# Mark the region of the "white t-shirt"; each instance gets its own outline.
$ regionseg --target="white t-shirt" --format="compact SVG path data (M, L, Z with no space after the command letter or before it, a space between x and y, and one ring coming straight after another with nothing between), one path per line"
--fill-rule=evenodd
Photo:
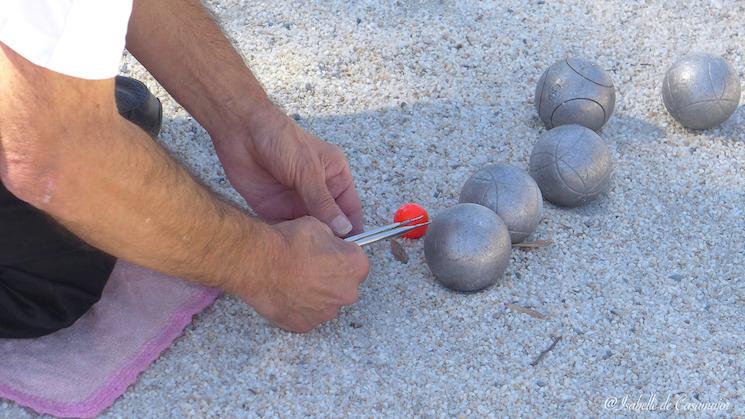
M133 0L0 0L0 41L20 55L37 65L70 76L87 79L105 79L114 77L118 72L122 55Z

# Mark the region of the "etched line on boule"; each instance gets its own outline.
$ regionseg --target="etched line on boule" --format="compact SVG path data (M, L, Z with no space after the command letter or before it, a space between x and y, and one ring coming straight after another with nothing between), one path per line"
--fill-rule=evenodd
M582 184L583 190L587 190L587 186L585 181L582 177L578 170L572 166L565 160L557 157L556 162L557 160L557 169L559 162L563 163L567 168L572 171ZM592 195L586 192L581 192L576 190L572 188L560 172L560 178L567 188L568 189L577 194L586 196L590 196Z
M679 109L679 111L682 111L688 108L693 106L711 102L720 102L720 101L738 104L740 103L736 101L729 99L705 99L707 100L696 101L698 102L691 103Z
M603 125L606 120L606 112L603 106L597 101L593 99L589 98L583 98L585 97L581 98L573 98L565 101L558 105L552 112L550 119L551 125L554 126L554 124L553 119L555 114L558 110L560 108L566 104L573 101L584 100L590 101L593 102L600 107L600 108L603 113Z
M716 89L715 89L711 72L711 60L707 58L707 73L711 88L711 92L714 97L717 97ZM726 119L727 113L722 107L721 103L721 99L726 89L726 82L723 82L722 85L723 86L722 93L719 97L720 98L715 100L715 101L720 112L722 117Z
M540 90L538 107L537 107L539 115L539 119L540 119L542 100L542 98L545 87L546 82L548 78L548 74L549 74L551 69L549 68L542 77L543 81L542 81Z
M566 64L577 74L581 77L588 81L602 87L609 88L614 88L614 84L608 85L604 85L606 84L599 83L587 77L581 73L570 64L567 57L567 59L565 59Z

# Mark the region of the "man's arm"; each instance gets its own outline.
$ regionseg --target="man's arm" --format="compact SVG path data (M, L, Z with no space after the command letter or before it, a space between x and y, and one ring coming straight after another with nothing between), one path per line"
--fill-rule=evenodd
M1 131L0 166L2 181L12 193L51 215L81 238L103 250L136 263L178 276L185 276L213 286L225 286L236 273L231 271L247 264L258 267L269 260L279 243L267 226L244 215L237 209L218 200L176 163L142 130L120 117L115 109L113 80L91 81L64 76L35 66L4 45L0 57L0 125ZM244 246L249 238L266 246Z
M64 76L36 66L0 43L0 171L0 180L12 194L47 213L79 237L108 253L156 270L224 289L241 297L263 315L283 328L295 331L306 331L333 317L340 306L351 304L356 299L357 287L367 273L367 260L360 248L337 238L318 221L308 218L271 227L248 216L238 209L217 199L173 160L143 131L119 116L115 105L113 80L91 81Z
M229 135L228 130L237 130L249 123L248 119L271 105L264 90L199 0L135 0L127 35L127 48L169 92L212 136L224 137Z
M362 209L347 160L340 149L304 131L290 118L270 102L257 80L199 0L135 0L127 37L127 48L155 77L209 132L231 183L261 217L271 221L287 220L306 215L314 216L328 225L340 236L361 231L363 224Z

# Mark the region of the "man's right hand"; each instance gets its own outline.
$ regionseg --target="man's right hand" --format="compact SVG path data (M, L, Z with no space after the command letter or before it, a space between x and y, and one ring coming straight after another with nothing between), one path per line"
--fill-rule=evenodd
M336 317L339 308L353 304L357 299L359 285L363 282L369 272L369 260L360 246L337 238L329 227L315 218L307 216L298 219L274 225L270 234L275 232L278 246L273 246L279 253L270 264L264 276L255 275L250 284L239 285L232 291L252 306L258 313L283 329L294 332L307 332L319 325Z

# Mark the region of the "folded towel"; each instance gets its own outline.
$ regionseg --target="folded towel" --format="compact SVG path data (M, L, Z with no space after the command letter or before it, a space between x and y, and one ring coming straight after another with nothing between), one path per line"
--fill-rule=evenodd
M25 340L0 339L0 397L9 399L42 413L67 417L92 417L109 407L136 379L182 332L194 316L212 304L219 293L217 290L205 288L119 260L98 303L71 327L41 338Z

